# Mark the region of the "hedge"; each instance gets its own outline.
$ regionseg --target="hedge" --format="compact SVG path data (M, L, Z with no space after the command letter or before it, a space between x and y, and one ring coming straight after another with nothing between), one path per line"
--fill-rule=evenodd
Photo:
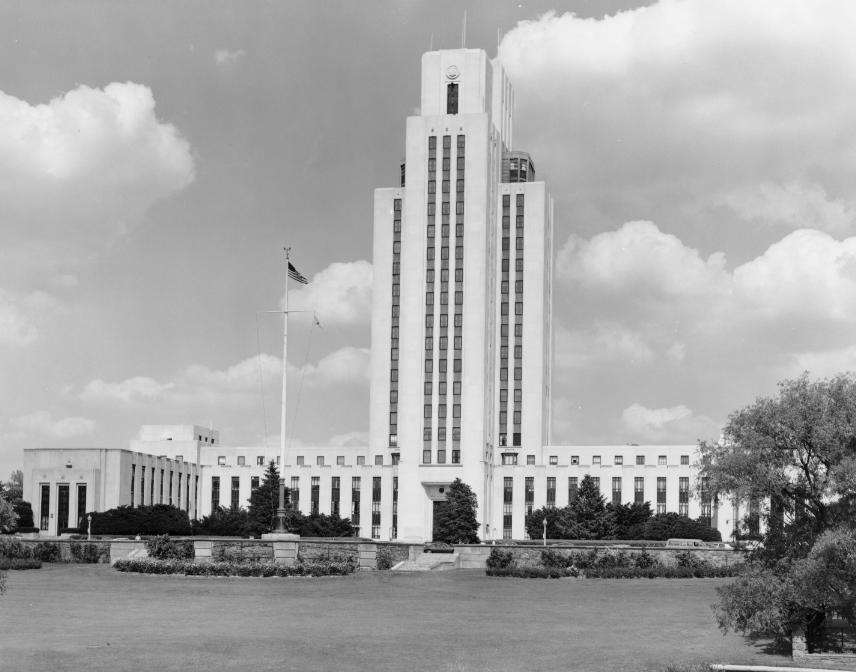
M0 570L16 570L39 569L42 567L42 561L35 559L13 558L0 558Z
M708 578L731 577L739 575L740 567L736 565L722 567L706 566L687 567L683 566L670 567L666 566L654 566L646 568L638 568L620 567L587 569L584 573L586 578L621 579L646 578Z
M578 576L579 572L574 567L558 568L554 567L514 566L504 567L490 568L485 571L488 576L530 578L565 578Z
M159 505L133 507L123 506L102 512L93 512L86 516L92 515L91 530L93 535L160 535L164 534L183 535L191 535L191 527L187 512L170 505L158 504Z
M58 544L53 542L40 542L33 544L25 544L16 539L10 539L0 538L0 558L15 559L33 559L40 560L44 562L59 562L61 558L60 548Z
M146 547L150 558L163 560L172 559L193 559L195 555L193 540L172 540L168 534L155 537L146 541Z
M115 562L113 566L117 571L150 574L181 574L189 576L233 576L256 577L317 576L346 575L355 572L355 565L352 561L299 563L293 566L287 566L272 562L196 562L184 560L123 559Z

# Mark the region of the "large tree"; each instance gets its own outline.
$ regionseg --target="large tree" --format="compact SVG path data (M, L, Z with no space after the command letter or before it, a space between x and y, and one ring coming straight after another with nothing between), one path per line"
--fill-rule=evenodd
M719 625L753 634L785 637L796 628L805 629L810 646L819 636L825 613L833 608L848 612L845 598L837 599L821 585L824 572L815 570L831 555L827 548L836 538L845 540L838 548L844 561L852 563L856 547L851 541L856 505L856 378L848 373L827 380L811 381L806 373L798 379L782 381L777 397L763 398L730 416L719 444L700 443L702 475L713 492L730 495L759 504L760 517L767 521L762 547L755 552L747 572L738 582L720 591ZM829 599L814 599L817 594L826 595Z
M279 470L272 459L268 465L260 484L251 494L249 503L247 533L257 535L271 531L275 528L277 512L279 505ZM294 513L289 506L289 489L285 487L285 504L287 512L286 523L290 531L294 531Z
M478 531L479 524L476 518L477 502L476 496L468 485L456 478L446 490L446 500L435 508L434 527L434 541L442 541L450 544L461 543L479 543Z

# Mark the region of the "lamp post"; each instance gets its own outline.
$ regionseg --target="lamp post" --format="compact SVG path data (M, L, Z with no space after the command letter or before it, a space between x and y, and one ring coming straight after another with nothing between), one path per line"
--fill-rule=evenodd
M285 494L285 481L284 470L286 462L286 430L287 366L288 313L288 294L289 260L290 248L286 246L285 251L286 266L283 317L283 351L282 364L283 368L282 385L282 396L280 446L280 467L279 490L279 499L276 522L274 533L281 534L287 533L286 524Z
M547 521L546 514L545 516L542 522L543 522L543 545L546 546L547 538Z

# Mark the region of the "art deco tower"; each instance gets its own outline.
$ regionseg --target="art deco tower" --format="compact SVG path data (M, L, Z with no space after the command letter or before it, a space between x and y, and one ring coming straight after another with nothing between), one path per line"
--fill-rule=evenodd
M491 495L494 463L516 459L517 452L540 455L549 438L551 344L552 203L543 182L534 182L534 163L526 153L511 150L513 91L500 65L480 50L464 49L429 52L422 57L421 114L407 118L406 156L399 187L375 190L370 452L390 452L398 470L396 525L398 538L431 539L433 502L444 499L444 488L458 476L477 494L483 536L488 536L487 523L497 519Z

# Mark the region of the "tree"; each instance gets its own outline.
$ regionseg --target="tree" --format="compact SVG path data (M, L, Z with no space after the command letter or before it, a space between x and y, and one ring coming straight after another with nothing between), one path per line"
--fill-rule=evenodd
M0 484L0 490L7 500L8 501L14 504L18 501L23 499L23 474L22 470L13 470L10 475L10 480L4 484Z
M576 526L573 531L576 536L566 538L594 539L613 538L615 531L615 525L613 520L606 508L606 500L600 493L599 488L592 477L586 474L581 482L575 499L570 503L569 507L574 516Z
M12 504L6 500L4 496L0 495L0 531L10 532L16 525L18 518L18 514L16 513Z
M249 516L247 510L240 507L232 507L228 508L217 506L209 516L205 516L194 524L194 534L200 535L223 536L234 536L241 537L246 536L249 523Z
M606 506L607 513L612 517L615 527L615 536L619 539L635 539L652 538L645 536L645 524L651 518L652 514L649 502L635 503L615 505L611 503Z
M812 382L805 373L798 379L781 381L777 397L761 399L730 416L721 441L716 444L700 443L702 473L712 492L727 494L759 504L759 516L767 521L762 547L754 552L745 574L735 583L719 590L718 618L721 627L761 636L788 637L796 628L804 629L810 648L819 642L827 609L848 607L844 597L832 599L825 577L832 556L842 566L851 568L856 560L856 547L851 543L856 509L856 379L851 373ZM856 626L851 610L849 617L851 625Z
M336 515L316 514L312 514L308 516L297 514L295 521L297 528L297 533L302 537L346 537L353 536L355 531L349 519L343 519Z
M247 525L247 533L257 535L270 532L275 528L277 512L279 505L279 471L274 461L270 460L260 484L250 495ZM289 489L285 488L286 523L289 531L293 531L294 523L294 513L289 506Z
M721 535L719 531L712 527L706 522L692 519L674 512L653 515L645 524L642 538L653 540L666 540L672 538L682 538L699 539L703 541L721 541Z
M476 518L477 502L476 496L468 485L456 478L446 490L446 500L435 508L434 523L434 541L440 541L451 544L460 544L479 543L478 532L479 524Z

